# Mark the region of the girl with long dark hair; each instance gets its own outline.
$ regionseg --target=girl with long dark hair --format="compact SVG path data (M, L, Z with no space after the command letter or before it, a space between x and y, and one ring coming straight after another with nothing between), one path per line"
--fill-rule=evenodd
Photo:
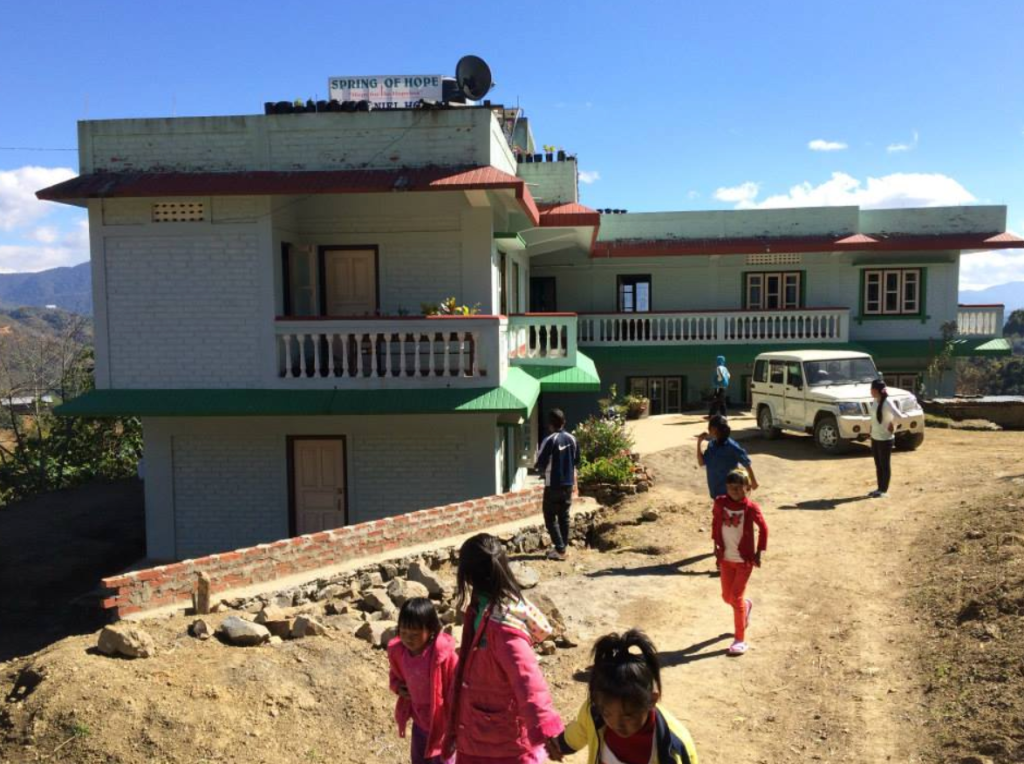
M875 498L886 498L891 480L891 459L895 438L897 423L907 418L889 398L887 387L883 380L877 379L871 383L871 394L873 399L869 407L871 426L871 447L876 471L877 489L868 495Z

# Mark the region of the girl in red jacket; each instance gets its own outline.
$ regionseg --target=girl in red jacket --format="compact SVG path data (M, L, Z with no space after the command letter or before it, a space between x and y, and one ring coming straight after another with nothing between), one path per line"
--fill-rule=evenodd
M466 541L460 549L457 581L459 609L466 605L460 657L448 713L447 753L457 752L457 764L538 764L546 760L545 742L563 731L563 724L555 708L532 648L533 642L545 639L553 630L541 612L523 597L498 539L488 534L479 534Z
M723 600L732 607L734 615L734 641L728 650L729 656L738 656L746 653L745 630L749 625L753 604L745 595L746 586L754 567L761 565L761 555L767 548L768 529L759 506L747 497L750 490L750 479L745 470L736 468L726 476L726 495L716 497L713 509L712 531L715 547L715 554L720 566L722 594ZM758 530L755 552L755 524Z
M388 655L390 666L390 690L398 695L395 712L400 737L405 737L407 722L412 719L411 764L446 764L447 760L442 755L446 706L458 660L453 637L442 632L438 616L432 602L425 598L411 598L404 603L399 614L399 635L388 643Z

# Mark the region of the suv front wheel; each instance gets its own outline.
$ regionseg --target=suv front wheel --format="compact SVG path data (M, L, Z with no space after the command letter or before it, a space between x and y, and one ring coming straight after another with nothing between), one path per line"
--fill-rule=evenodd
M758 425L763 437L768 440L772 440L776 439L780 436L781 432L780 428L774 426L772 414L769 406L765 405L760 408L758 415Z
M849 442L841 437L840 430L836 418L831 415L824 415L815 422L813 434L816 445L823 451L829 454L840 454L846 452L849 447Z
M896 436L894 445L896 449L908 451L915 451L924 443L924 432L917 432L915 433L909 433Z

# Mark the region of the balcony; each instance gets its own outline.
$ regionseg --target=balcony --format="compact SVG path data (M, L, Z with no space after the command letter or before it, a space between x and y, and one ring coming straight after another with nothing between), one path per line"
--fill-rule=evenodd
M647 346L760 343L846 343L849 339L849 308L821 308L813 309L761 311L697 311L689 312L584 314L579 316L579 344L583 346Z
M1004 304L993 305L959 305L957 319L958 337L1001 337L1004 324Z
M458 316L331 318L278 318L275 324L277 375L281 386L299 389L399 389L495 387L503 383L503 370L509 365L573 366L576 362L576 318L574 314L529 314L513 316Z

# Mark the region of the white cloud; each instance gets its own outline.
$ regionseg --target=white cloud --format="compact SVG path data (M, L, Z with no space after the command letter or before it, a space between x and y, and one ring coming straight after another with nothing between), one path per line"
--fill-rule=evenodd
M737 203L737 206L744 206L749 204L759 194L759 184L751 181L747 181L738 186L730 187L721 187L717 189L714 194L714 198L720 201L733 202Z
M975 290L1006 283L1024 281L1024 250L994 250L993 251L970 253L962 255L960 261L959 287L963 290Z
M844 142L830 141L820 139L816 139L808 142L808 148L813 151L825 152L838 151L847 149L848 145Z
M588 171L582 170L578 172L579 181L585 184L592 184L600 179L599 171Z
M687 194L687 199L692 200L698 199L701 193L695 190L690 190Z
M51 244L57 241L59 234L58 230L52 226L42 226L34 229L24 236L26 238L44 244Z
M0 245L0 272L34 272L57 267L74 265L87 261L89 257L88 246L84 248L72 245L60 244L55 246L49 245L40 246Z
M887 152L892 153L906 152L913 150L918 146L919 134L917 130L913 130L913 140L909 143L894 143L887 146Z
M736 201L736 207L742 209L856 205L866 209L875 208L954 206L975 202L976 198L955 180L942 174L896 173L876 178L868 177L866 183L845 173L835 172L828 181L815 185L807 181L790 188L788 193L771 196L761 201L755 201L758 189L756 184L748 183L734 189L719 189L715 196L722 201Z
M23 226L29 225L50 213L55 207L55 203L39 201L34 195L37 190L62 182L77 174L69 168L48 168L33 166L26 166L14 170L0 171L0 230L10 231Z

